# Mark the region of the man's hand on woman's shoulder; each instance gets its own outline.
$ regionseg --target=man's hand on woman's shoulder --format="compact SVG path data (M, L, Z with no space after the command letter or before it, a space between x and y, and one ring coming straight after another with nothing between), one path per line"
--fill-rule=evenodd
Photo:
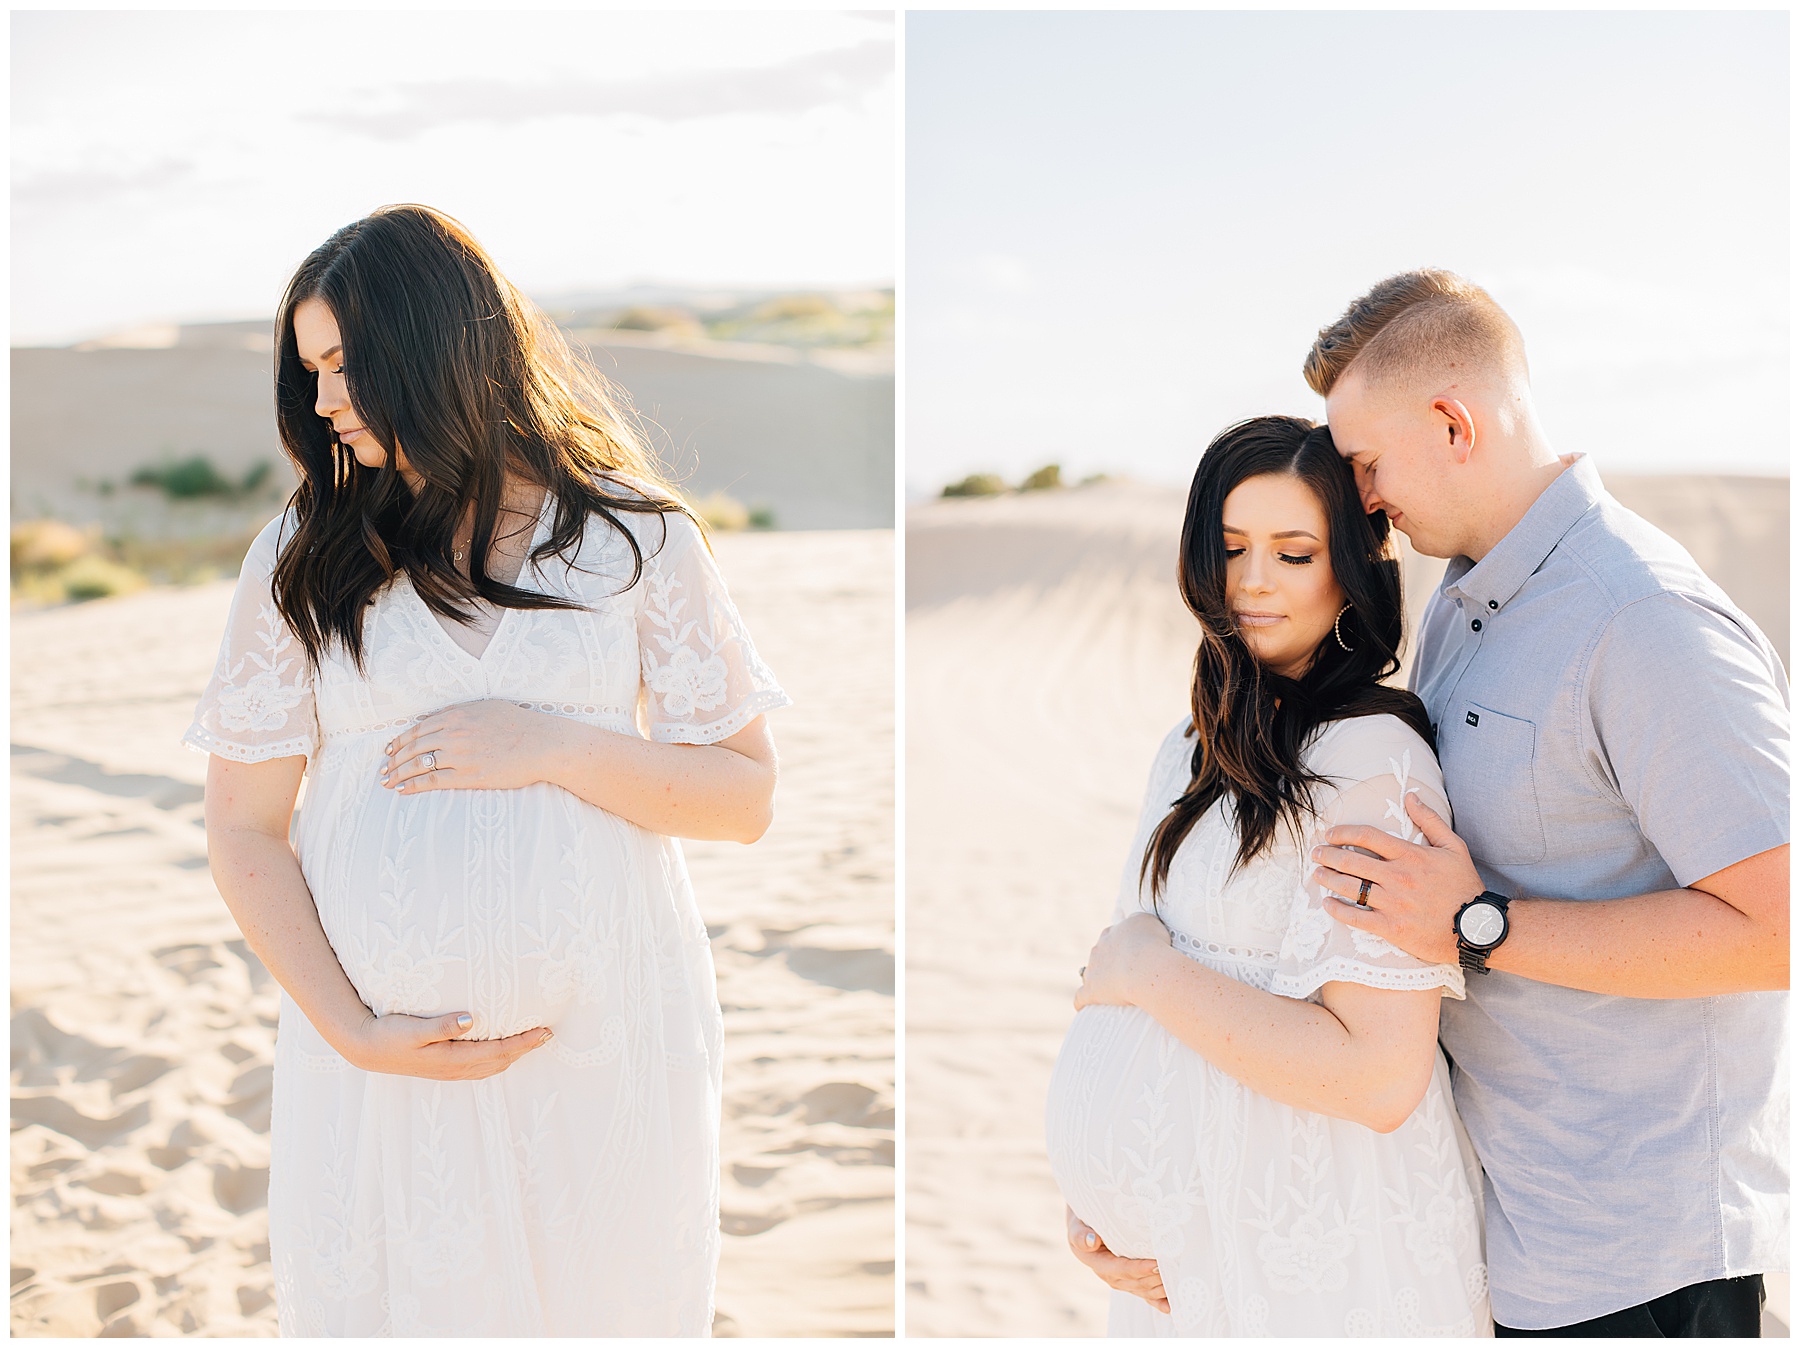
M1410 843L1371 825L1345 825L1326 833L1327 846L1313 849L1314 879L1328 894L1327 911L1339 921L1379 936L1422 961L1441 965L1459 962L1453 924L1458 908L1485 890L1466 845L1445 820L1410 791L1404 799L1409 817L1423 835L1424 843ZM1366 907L1357 903L1364 879L1369 881Z

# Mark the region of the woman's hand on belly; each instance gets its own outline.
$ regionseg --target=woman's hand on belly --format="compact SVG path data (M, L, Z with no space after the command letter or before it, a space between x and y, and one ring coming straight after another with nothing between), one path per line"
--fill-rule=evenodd
M1138 1296L1163 1313L1169 1313L1170 1307L1163 1287L1159 1266L1154 1259L1127 1259L1112 1254L1094 1231L1083 1222L1066 1206L1067 1239L1071 1250L1077 1258L1110 1287Z
M1104 930L1090 952L1074 1002L1076 1010L1093 1005L1135 1006L1139 1004L1137 995L1142 986L1146 961L1165 955L1173 947L1169 931L1158 918L1148 912L1138 912Z
M477 1080L501 1073L528 1052L548 1042L553 1033L546 1027L535 1027L503 1039L470 1041L458 1038L474 1025L467 1013L427 1017L394 1014L379 1016L372 1013L355 1030L341 1052L351 1065L365 1071L440 1080Z
M543 768L550 746L549 734L560 719L495 698L457 704L429 715L390 740L380 769L382 785L405 794L441 789L517 789L545 780Z

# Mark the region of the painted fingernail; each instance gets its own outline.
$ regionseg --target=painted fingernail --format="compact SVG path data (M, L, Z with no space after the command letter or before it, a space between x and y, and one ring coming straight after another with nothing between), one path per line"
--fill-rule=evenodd
M1090 1231L1085 1238L1085 1242L1090 1249L1094 1248L1097 1244L1097 1235Z
M384 746L384 753L391 755L394 751L394 744L390 742Z
M457 1023L460 1030L467 1031L474 1025L472 1014L464 1013L457 1017Z
M548 1042L555 1036L552 1031L546 1030L545 1032L537 1042L539 1047Z

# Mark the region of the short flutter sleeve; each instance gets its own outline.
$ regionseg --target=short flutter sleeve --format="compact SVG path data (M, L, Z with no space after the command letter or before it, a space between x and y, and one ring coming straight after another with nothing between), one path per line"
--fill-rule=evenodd
M281 537L292 532L291 515L272 520L255 539L244 559L215 668L182 741L197 750L248 764L295 755L314 756L319 742L312 666L304 648L280 614L272 594L271 581Z
M1370 825L1411 843L1424 841L1403 808L1406 794L1414 794L1446 820L1452 818L1438 765L1426 743L1394 716L1349 718L1326 727L1307 753L1308 766L1329 780L1313 792L1317 815L1299 851L1300 880L1281 945L1271 990L1286 997L1310 998L1327 982L1341 981L1394 990L1442 989L1445 996L1461 1000L1465 994L1461 966L1427 964L1381 938L1338 921L1327 912L1325 893L1312 879L1311 849L1323 844L1326 831L1342 825Z
M792 704L756 651L699 527L683 512L662 513L667 532L659 548L646 547L637 626L645 722L649 738L662 743L713 744L730 737L765 712Z

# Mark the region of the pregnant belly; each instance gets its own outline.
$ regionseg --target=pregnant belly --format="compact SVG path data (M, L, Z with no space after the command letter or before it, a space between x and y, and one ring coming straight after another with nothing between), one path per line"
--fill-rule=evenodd
M1046 1141L1053 1174L1072 1211L1096 1230L1111 1251L1124 1257L1153 1258L1157 1233L1182 1225L1207 1198L1206 1154L1224 1154L1242 1121L1240 1098L1245 1090L1184 1046L1145 1013L1135 1008L1095 1006L1077 1012L1056 1062L1047 1099Z
M585 803L558 788L541 784L515 791L434 791L409 798L375 789L309 803L300 841L301 857L327 937L364 1002L379 1014L433 1015L466 1011L476 1018L471 1038L499 1038L541 1025L557 1030L559 1054L601 1052L625 1031L628 1010L654 997L689 1005L711 995L710 956L675 845Z

